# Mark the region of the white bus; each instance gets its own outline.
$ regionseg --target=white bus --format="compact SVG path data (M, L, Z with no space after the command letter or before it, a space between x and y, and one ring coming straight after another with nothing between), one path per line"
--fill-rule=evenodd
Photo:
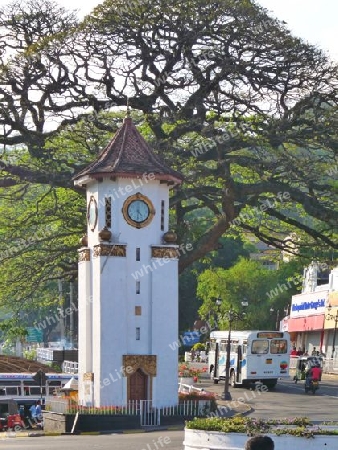
M41 395L40 391L40 387L33 378L34 373L0 373L0 399L5 397L12 398L16 400L25 399L34 401L39 400ZM55 392L60 390L74 375L61 373L46 373L47 379L45 383L42 387L42 393L43 397L53 396Z
M279 378L289 378L290 354L290 338L289 333L278 331L232 331L230 341L230 385L234 387L241 386L246 386L256 382L261 382L269 388L274 388ZM210 346L208 358L209 369L210 375L216 385L220 379L225 379L228 335L228 331L214 331L210 333Z

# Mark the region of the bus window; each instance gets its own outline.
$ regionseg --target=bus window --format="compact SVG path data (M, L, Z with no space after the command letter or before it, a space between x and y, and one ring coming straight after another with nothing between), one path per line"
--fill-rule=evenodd
M11 396L15 396L19 395L18 390L18 388L16 387L6 387L6 395Z
M280 340L272 339L271 342L270 346L271 350L271 354L283 354L287 353L287 341L285 340Z
M221 341L220 346L220 352L225 352L228 350L226 349L227 343L225 341Z
M269 344L268 340L264 340L260 339L261 340L254 340L252 341L251 352L253 354L264 354L268 353L269 345Z
M242 353L244 356L247 352L247 346L248 345L244 344L242 346Z
M235 344L232 343L231 346L231 353L237 353L238 345L237 343Z
M210 343L210 347L209 351L212 350L210 351L215 351L216 349L216 342L215 340L211 340Z

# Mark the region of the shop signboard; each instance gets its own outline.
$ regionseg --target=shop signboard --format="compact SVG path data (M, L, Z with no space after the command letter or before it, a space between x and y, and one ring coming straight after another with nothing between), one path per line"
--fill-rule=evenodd
M290 317L293 318L309 316L323 314L325 313L325 309L327 305L328 299L328 290L319 291L303 294L294 295L292 298L292 304L291 306Z

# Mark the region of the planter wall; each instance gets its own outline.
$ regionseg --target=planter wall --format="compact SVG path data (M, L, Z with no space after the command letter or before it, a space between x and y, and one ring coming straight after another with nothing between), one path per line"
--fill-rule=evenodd
M179 380L179 384L192 385L193 385L194 381L194 378L192 377L180 377Z
M94 414L90 415L84 414L80 414L75 428L75 433L84 432L115 431L127 429L135 429L140 428L140 419L139 415L134 415L130 416L126 415L102 415ZM74 414L63 414L51 412L44 412L44 431L49 432L70 433L73 427L75 416Z
M206 431L189 429L185 429L184 446L184 450L243 450L246 442L249 438L245 433L224 433L212 431ZM317 435L313 438L298 437L289 435L284 435L278 436L274 434L267 434L274 440L275 446L275 450L284 450L288 449L295 450L317 450L321 449L330 450L338 449L338 435L333 436ZM324 425L322 428L325 429Z

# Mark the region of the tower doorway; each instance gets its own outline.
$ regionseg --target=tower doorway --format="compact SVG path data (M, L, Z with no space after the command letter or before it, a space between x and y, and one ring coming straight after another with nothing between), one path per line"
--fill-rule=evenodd
M137 369L129 378L129 400L148 400L148 377L141 369Z

